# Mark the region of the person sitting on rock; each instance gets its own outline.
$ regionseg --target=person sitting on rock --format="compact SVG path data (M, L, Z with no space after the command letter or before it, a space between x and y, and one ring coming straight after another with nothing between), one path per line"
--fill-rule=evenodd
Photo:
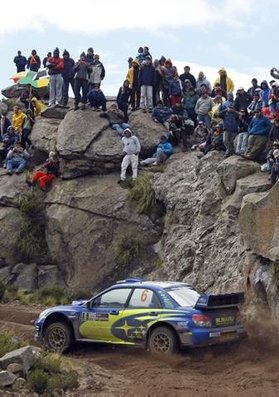
M123 132L126 128L130 128L129 123L128 125L125 121L125 117L122 111L119 110L116 104L112 104L107 112L104 112L100 114L100 118L101 117L107 118L112 129L116 131L121 137L123 136Z
M10 149L7 155L7 165L6 163L7 169L7 173L8 175L12 175L14 171L14 169L16 174L22 173L25 169L27 164L27 160L28 160L30 156L26 149L23 149L20 142L16 142L13 148Z
M251 160L255 160L262 152L265 148L267 143L269 134L272 126L272 124L268 118L263 115L261 110L259 109L255 111L255 115L252 119L248 127L248 144L246 152L242 156L243 158Z
M34 186L37 182L41 190L45 191L47 188L55 178L59 176L59 160L56 155L55 152L49 152L49 156L48 158L42 166L42 169L39 170L34 173L31 178L31 181L27 180L27 185Z
M93 109L94 110L100 111L101 109L104 113L107 109L106 108L106 103L107 101L105 96L99 85L100 84L95 84L92 89L88 92L87 97L88 100L90 105ZM102 109L99 108L102 107Z
M126 128L123 132L122 140L124 156L121 165L121 174L119 183L126 181L126 172L129 165L131 165L132 171L132 179L135 180L138 174L138 158L141 147L140 143L137 137L133 135L130 129Z
M262 166L261 164L261 171L263 172L267 172L271 173L272 167L275 161L274 152L279 149L279 141L274 141L272 145L272 147L268 152L266 158L266 164L265 162Z
M144 160L140 161L140 165L142 166L149 165L157 165L165 162L168 158L173 152L173 148L171 143L168 140L168 135L166 134L162 134L160 138L160 142L157 147L156 150L151 157Z
M32 97L31 101L33 109L34 109L34 116L36 117L40 115L47 107L44 103L35 97Z
M157 106L153 109L152 116L153 121L157 123L161 123L165 128L168 128L168 125L167 120L169 119L173 112L172 109L166 106L164 106L162 101L160 100L157 101Z
M10 125L7 129L6 135L5 133L3 136L3 143L1 147L0 148L0 161L2 162L5 160L8 153L11 147L13 147L15 143L16 143L18 139L18 135L16 134L14 129L12 125Z
M204 154L207 154L209 151L214 150L221 151L225 151L226 149L223 142L223 128L221 124L217 124L212 132L208 135L205 146L204 147Z

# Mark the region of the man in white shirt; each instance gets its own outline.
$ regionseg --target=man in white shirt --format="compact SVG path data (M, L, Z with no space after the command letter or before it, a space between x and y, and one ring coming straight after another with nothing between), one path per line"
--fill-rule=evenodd
M129 165L131 165L132 171L132 179L135 180L138 174L138 167L139 153L141 149L140 143L137 137L133 135L130 129L126 128L123 132L122 142L123 146L123 151L125 155L122 161L121 166L121 174L119 183L120 183L126 180L126 172Z

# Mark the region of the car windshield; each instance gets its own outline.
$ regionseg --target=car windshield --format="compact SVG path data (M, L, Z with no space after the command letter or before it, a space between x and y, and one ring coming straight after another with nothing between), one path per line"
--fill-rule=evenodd
M200 294L190 287L182 286L178 286L180 287L170 287L165 289L172 298L181 306L194 306L199 298Z

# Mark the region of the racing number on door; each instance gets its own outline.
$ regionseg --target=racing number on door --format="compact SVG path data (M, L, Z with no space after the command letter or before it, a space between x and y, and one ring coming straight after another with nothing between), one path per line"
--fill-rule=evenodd
M150 291L146 290L143 290L142 294L141 295L141 302L145 302L146 301L148 297L148 292Z

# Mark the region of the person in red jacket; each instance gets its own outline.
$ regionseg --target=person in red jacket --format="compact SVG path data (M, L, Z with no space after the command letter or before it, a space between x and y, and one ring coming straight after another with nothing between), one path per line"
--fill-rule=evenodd
M41 190L45 191L47 187L51 184L52 180L59 176L59 160L54 152L50 152L48 158L43 165L42 168L34 173L31 178L31 181L29 180L26 181L29 186L33 186L37 183L38 183Z
M63 81L62 72L64 68L64 59L59 56L59 50L60 49L56 48L53 53L52 57L48 58L46 65L49 70L48 73L50 77L49 80L49 107L62 103L62 95Z

